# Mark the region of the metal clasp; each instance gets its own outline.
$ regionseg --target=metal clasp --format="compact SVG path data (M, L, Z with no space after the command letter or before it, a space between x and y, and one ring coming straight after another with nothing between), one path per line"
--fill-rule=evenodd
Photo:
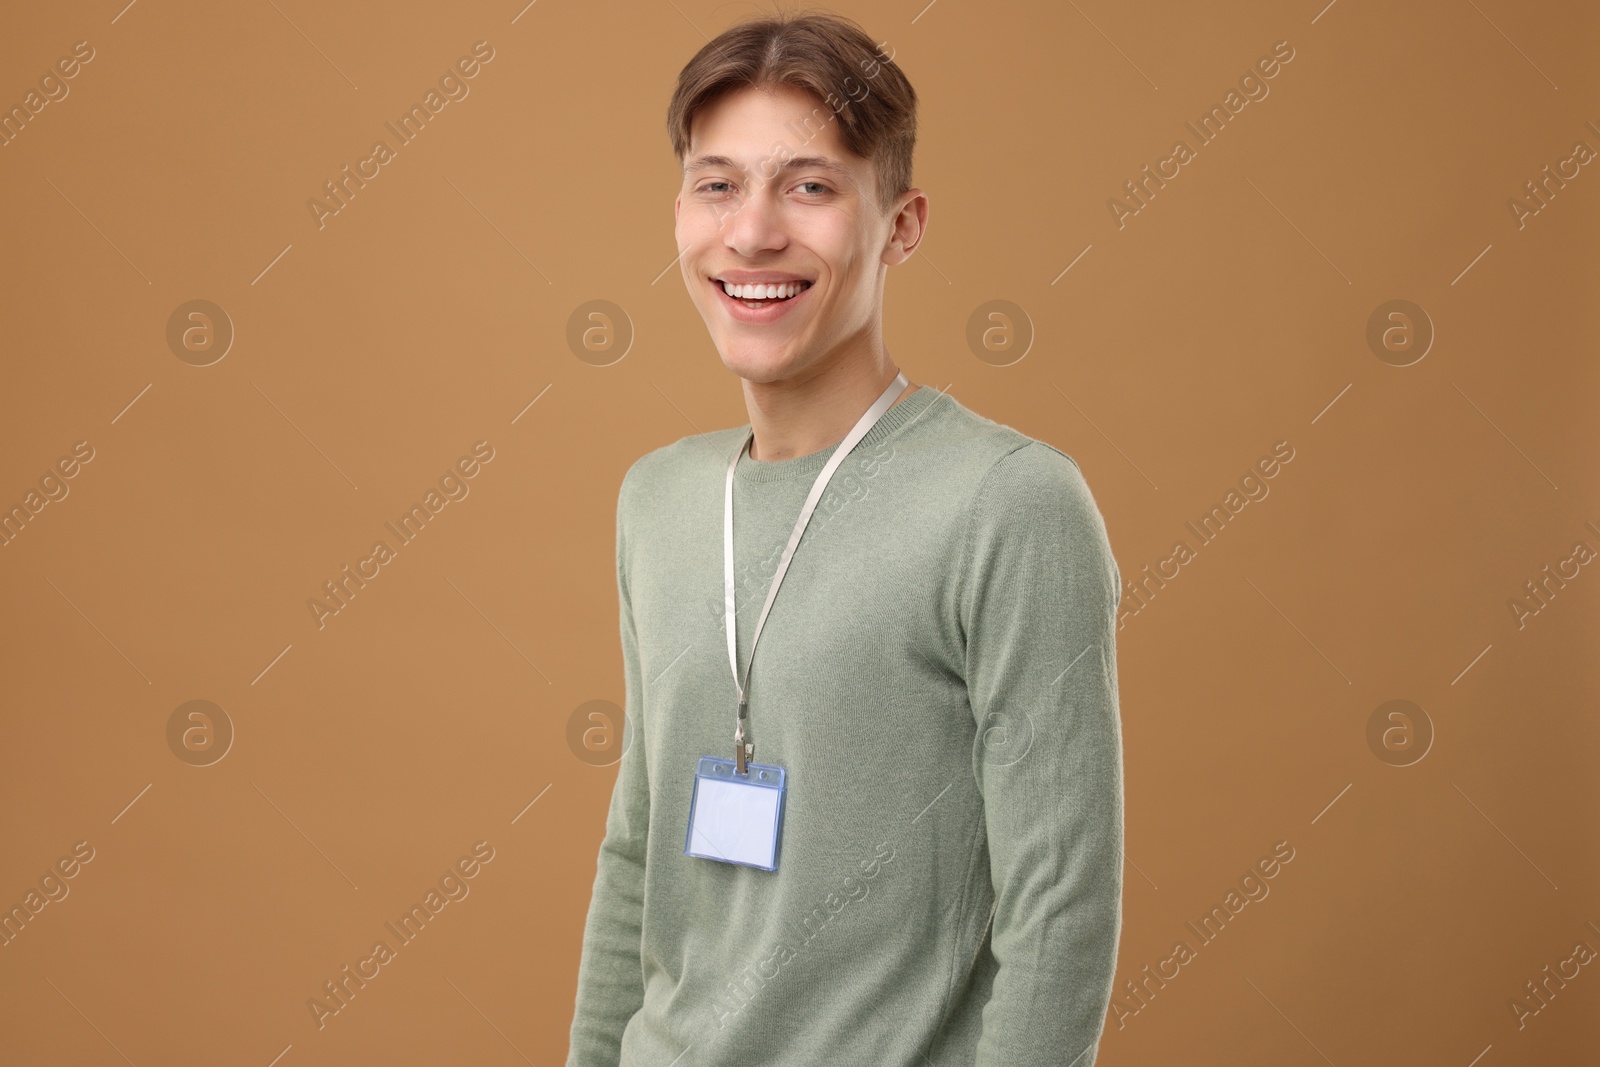
M748 775L747 760L753 759L754 742L745 740L743 730L748 708L747 700L741 697L739 704L736 722L735 743L735 755L736 773L741 776Z

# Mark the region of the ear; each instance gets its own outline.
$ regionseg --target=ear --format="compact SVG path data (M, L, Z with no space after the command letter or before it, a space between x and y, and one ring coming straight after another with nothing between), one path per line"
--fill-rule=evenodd
M900 206L893 218L892 228L881 259L884 264L892 266L903 262L913 254L926 232L929 207L928 198L922 189L914 188L903 195Z

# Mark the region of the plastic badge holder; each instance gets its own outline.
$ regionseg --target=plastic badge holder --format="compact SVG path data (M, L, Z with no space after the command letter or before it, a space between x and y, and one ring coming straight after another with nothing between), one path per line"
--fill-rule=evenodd
M786 787L784 767L748 762L746 776L738 776L733 759L702 756L697 763L684 854L774 872L776 868Z

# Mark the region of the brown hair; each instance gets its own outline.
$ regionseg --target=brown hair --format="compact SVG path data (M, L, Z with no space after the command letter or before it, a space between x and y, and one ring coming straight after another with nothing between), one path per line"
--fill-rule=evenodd
M811 11L779 14L736 24L705 45L681 71L667 112L667 125L675 155L681 165L689 152L691 123L697 111L725 94L746 88L766 89L789 86L808 91L827 106L814 108L803 135L808 140L829 121L838 119L842 144L853 154L876 162L878 209L885 212L894 199L910 189L916 132L916 93L899 67L892 63L893 47L886 53L853 20L829 13Z

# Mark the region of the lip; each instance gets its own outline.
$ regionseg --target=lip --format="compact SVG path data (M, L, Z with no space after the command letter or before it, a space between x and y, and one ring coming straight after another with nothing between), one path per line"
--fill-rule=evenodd
M754 310L727 294L715 278L707 282L714 291L714 295L733 320L744 324L763 325L775 322L788 314L816 288L815 282L794 297ZM752 283L742 283L737 280L737 271L729 275L720 276L739 284L756 284Z

